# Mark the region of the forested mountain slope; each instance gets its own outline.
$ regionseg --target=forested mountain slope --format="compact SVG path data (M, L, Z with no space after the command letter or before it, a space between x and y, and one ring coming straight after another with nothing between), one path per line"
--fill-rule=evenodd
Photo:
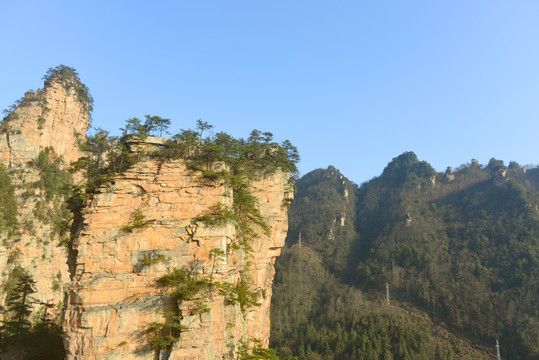
M436 173L428 163L418 160L414 153L408 152L393 159L379 176L357 188L334 168L312 171L297 182L298 192L290 212L288 246L278 260L273 302L272 343L284 354L293 354L301 359L316 358L430 359L495 358L495 339L500 338L502 357L508 359L539 359L539 262L538 169L525 169L513 162L507 167L500 161L493 159L484 167L475 161L444 173ZM391 306L385 304L385 283L390 287ZM302 235L302 248L297 247L300 231Z

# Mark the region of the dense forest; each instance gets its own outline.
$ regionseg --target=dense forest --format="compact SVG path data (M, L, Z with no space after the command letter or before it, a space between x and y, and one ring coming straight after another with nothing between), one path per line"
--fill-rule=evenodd
M272 310L272 345L282 356L296 356L300 359L462 359L496 358L495 342L499 339L502 359L539 359L539 261L538 168L525 168L514 162L507 166L493 158L485 167L475 161L438 174L427 162L417 160L415 153L407 152L391 160L381 175L357 187L334 168L314 170L297 181L297 194L290 211L290 230L282 256L277 259ZM389 288L389 306L386 299L386 283Z

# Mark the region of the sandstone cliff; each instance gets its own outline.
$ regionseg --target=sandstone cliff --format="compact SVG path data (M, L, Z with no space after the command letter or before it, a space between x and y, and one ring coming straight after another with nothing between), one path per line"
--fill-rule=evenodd
M83 211L74 245L75 261L72 265L72 284L69 291L64 326L68 359L154 359L155 352L149 348L147 331L152 322L165 322L163 312L174 311L185 329L170 353L161 351L161 357L172 359L211 359L234 358L240 342L255 338L261 340L264 346L268 346L270 325L269 312L275 259L284 243L287 229L287 207L282 205L293 196L287 175L279 170L269 174L260 174L249 186L256 198L262 215L271 230L266 234L259 230L250 255L232 246L238 234L234 225L229 223L209 225L196 219L211 212L218 203L229 207L232 202L232 191L225 181L209 182L201 178L201 173L188 170L183 161L148 160L140 163L115 179L114 184L100 190ZM158 285L158 280L172 268L187 268L198 277L235 284L247 278L261 305L242 309L239 304L231 304L221 292L211 289L198 295L193 300L173 303L167 291ZM211 249L221 249L225 254L215 262L210 258ZM137 213L144 226L128 228ZM196 312L202 304L208 307L209 311Z
M75 144L77 135L84 136L90 123L88 104L84 102L76 92L77 88L55 77L49 77L44 88L34 92L28 92L4 119L0 127L0 163L8 169L12 184L15 186L14 196L16 202L18 227L9 231L0 228L0 282L4 287L11 278L12 270L17 267L25 269L36 282L37 293L33 295L39 302L57 305L64 300L64 286L69 280L69 274L66 262L66 249L59 245L60 239L59 222L70 220L61 217L66 214L64 196L48 189L42 181L43 169L38 165L44 165L51 161L55 161L61 174L66 175L61 169L70 162L78 158L81 154ZM0 305L4 304L5 296L0 296ZM44 151L49 147L54 148L56 155L51 151ZM64 159L62 164L57 156ZM41 160L37 160L41 152Z
M20 102L19 106L7 116L2 125L5 130L0 133L0 161L13 169L25 167L29 161L34 160L42 149L49 147L53 147L58 155L62 155L66 164L78 159L82 154L75 145L75 137L85 135L90 123L87 105L79 98L74 87L66 88L65 83L60 81L51 81L44 88L34 92L27 92Z
M36 282L36 292L31 294L35 321L37 310L48 304L47 312L63 316L64 344L68 359L232 359L250 347L268 347L270 323L269 315L275 259L280 253L287 231L287 206L293 197L289 179L289 142L282 147L268 140L268 133L253 131L240 158L250 160L250 165L204 159L204 172L193 167L193 154L204 152L206 141L187 130L187 150L181 155L149 156L156 148L163 149L167 139L141 136L127 144L104 136L112 151L82 154L77 145L89 128L92 100L85 85L80 82L74 69L59 65L47 74L44 88L27 94L13 106L0 125L0 182L6 191L0 191L0 279L2 287L0 306L5 305L11 290L23 274ZM3 348L2 358L19 359L29 350L17 343ZM188 276L173 287L164 286L161 279L176 272ZM84 170L72 176L67 172L68 164L86 155L75 167ZM188 296L178 295L189 282L199 288ZM97 163L97 180L91 176L85 164ZM243 196L248 212L238 210L236 201ZM83 185L86 180L88 193L81 187L73 193L73 184ZM242 143L221 132L224 141ZM119 158L122 166L104 169ZM175 328L173 342L166 331ZM14 312L6 311L5 319L13 318ZM21 335L16 329L5 336ZM181 144L171 152L182 151ZM40 312L41 324L47 318ZM64 356L56 351L54 359ZM233 214L226 220L222 214Z

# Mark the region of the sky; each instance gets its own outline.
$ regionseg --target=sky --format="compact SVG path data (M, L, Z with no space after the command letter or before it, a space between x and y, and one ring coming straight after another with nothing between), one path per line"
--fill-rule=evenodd
M505 162L516 161L522 165L539 164L539 2L535 0L367 1L274 0L270 1L199 0L153 1L30 1L0 0L0 109L5 109L29 90L43 87L42 78L49 68L62 64L74 67L94 98L93 125L116 133L126 119L150 114L172 119L171 133L194 127L198 118L213 125L215 130L246 138L252 129L272 132L278 142L289 138L301 154L300 174L333 165L351 180L359 184L379 175L391 159L406 151L413 151L438 171L468 163L474 158L484 165L493 157Z

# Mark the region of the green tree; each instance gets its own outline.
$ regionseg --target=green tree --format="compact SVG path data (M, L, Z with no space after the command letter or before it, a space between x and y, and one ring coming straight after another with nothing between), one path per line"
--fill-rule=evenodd
M190 158L195 152L197 148L199 135L196 131L189 129L186 130L182 129L179 133L173 136L173 141L169 142L165 150L165 154L173 158Z
M14 287L10 291L6 300L6 308L4 312L4 317L2 329L9 337L19 337L23 334L29 332L31 325L29 318L32 312L32 306L36 301L31 295L36 292L35 285L36 284L31 275L25 270L21 268L18 268L13 271L16 275Z
M198 120L197 121L197 125L196 127L199 131L199 142L201 142L203 138L203 134L204 130L209 130L213 128L214 126L209 124L209 123L200 119Z
M147 135L144 127L140 119L136 117L133 117L128 119L124 122L126 123L125 128L120 128L120 131L121 129L123 135L133 134L140 135Z
M240 345L238 351L238 360L255 360L259 359L270 360L279 360L275 350L270 348L263 348L261 341L253 337L250 341L240 341Z
M145 115L146 120L144 125L145 129L148 134L154 131L158 130L160 135L158 136L162 136L164 132L168 134L167 128L168 129L171 123L170 119L160 118L162 117L157 116Z
M46 147L44 150L40 151L36 159L34 159L31 163L39 172L40 176L39 180L35 182L33 186L42 189L44 192L46 200L52 200L57 195L64 195L69 193L69 185L71 182L71 175L66 171L62 169L63 165L63 159L55 153L54 148L50 147Z
M13 229L17 226L17 213L18 213L16 200L14 195L14 191L15 187L12 185L10 176L7 168L2 164L0 164L0 231L6 230Z
M87 178L96 178L103 172L102 169L105 165L105 154L112 149L112 142L108 132L100 128L95 129L95 134L86 138L79 146L80 149L88 155L79 161L81 161L79 165L84 167L87 173Z
M149 343L151 348L156 351L157 355L162 351L170 351L172 347L179 339L182 331L186 329L186 327L180 324L181 319L180 316L172 312L167 312L163 314L166 320L164 323L152 322L147 329L147 333L149 337Z
M215 267L217 262L221 260L225 257L225 253L222 249L218 248L213 248L210 252L210 260L212 261L212 265L210 279L210 284L214 283L213 282L213 279Z

